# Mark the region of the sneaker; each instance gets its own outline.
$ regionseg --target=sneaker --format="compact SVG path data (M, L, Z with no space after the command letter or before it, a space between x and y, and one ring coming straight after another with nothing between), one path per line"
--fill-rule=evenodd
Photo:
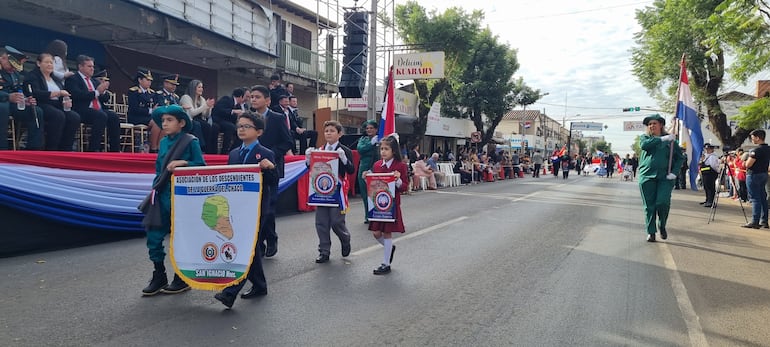
M373 274L376 275L382 275L387 274L391 272L391 268L389 265L381 264L377 269L373 270Z

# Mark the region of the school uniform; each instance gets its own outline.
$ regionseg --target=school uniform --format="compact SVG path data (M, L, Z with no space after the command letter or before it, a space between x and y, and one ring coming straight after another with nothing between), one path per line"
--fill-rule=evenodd
M316 210L315 222L316 230L319 240L318 250L319 252L319 257L324 256L329 257L331 245L330 228L337 235L344 249L349 250L350 244L350 234L345 224L345 215L339 206L335 207L330 207L318 206ZM343 150L347 159L347 163L343 163L339 161L338 171L340 180L344 182L346 174L355 174L355 167L352 161L353 160L352 151L347 147L338 142L334 144L326 144L323 148L324 150L335 151L339 149ZM343 189L341 185L338 189ZM347 192L342 193L347 194Z
M402 182L402 185L396 189L396 194L394 198L395 210L395 222L384 222L370 221L368 229L371 231L394 232L404 233L405 231L401 209L400 207L401 203L400 195L406 192L408 188L407 173L407 168L405 164L399 161L392 160L387 162L380 160L375 163L371 169L372 173L389 173L399 171Z
M262 145L257 141L249 146L242 146L232 150L229 154L228 165L249 164L259 164L263 159L275 163L275 156L273 152ZM256 294L267 293L267 285L261 261L262 255L262 251L258 242L246 279L252 282L253 286L246 295L250 293ZM263 234L266 226L263 222L267 211L270 209L270 188L277 184L278 178L276 170L274 169L267 170L263 168L261 187L262 193L260 211L260 229L259 234ZM245 279L238 284L223 289L223 293L233 298L237 295L246 283Z

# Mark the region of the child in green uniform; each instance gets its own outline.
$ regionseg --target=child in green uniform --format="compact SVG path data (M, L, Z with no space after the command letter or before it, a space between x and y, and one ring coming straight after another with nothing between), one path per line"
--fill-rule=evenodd
M161 226L147 227L147 244L150 259L154 264L154 271L149 285L142 290L144 296L155 295L161 291L171 294L179 293L191 289L177 274L169 286L164 264L165 254L163 244L164 237L170 233L171 223L171 184L170 175L163 172L173 172L175 168L187 166L201 166L205 165L198 139L188 133L193 129L192 120L181 106L175 105L159 107L152 112L152 119L157 124L162 124L162 129L166 135L160 142L158 156L156 162L156 176L153 183L155 187L164 182L155 192L155 199L161 206ZM166 158L174 153L180 154L173 158Z

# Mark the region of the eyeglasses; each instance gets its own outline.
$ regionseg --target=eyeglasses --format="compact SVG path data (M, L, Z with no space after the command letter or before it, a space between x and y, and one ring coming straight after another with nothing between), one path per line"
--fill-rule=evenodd
M240 124L242 125L237 125L237 129L256 129L256 127L252 125L246 124Z

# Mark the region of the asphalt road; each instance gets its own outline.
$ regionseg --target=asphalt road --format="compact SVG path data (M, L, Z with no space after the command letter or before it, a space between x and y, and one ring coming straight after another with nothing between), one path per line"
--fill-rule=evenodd
M675 192L669 241L650 244L644 241L641 206L637 183L578 176L565 180L545 176L421 192L405 197L402 205L408 232L398 238L392 274L374 277L372 270L381 262L382 250L365 228L360 200L356 200L347 218L352 237L353 255L341 259L339 245L333 237L332 260L326 264L314 264L317 242L312 213L278 218L279 254L264 261L270 295L256 300L237 300L232 310L225 310L211 292L197 291L144 298L139 294L152 272L143 238L47 253L0 259L0 346L222 346L690 346L770 346L770 275L770 231L737 229L739 210L725 202L714 223L706 225L706 210L697 206L700 196L691 192Z

